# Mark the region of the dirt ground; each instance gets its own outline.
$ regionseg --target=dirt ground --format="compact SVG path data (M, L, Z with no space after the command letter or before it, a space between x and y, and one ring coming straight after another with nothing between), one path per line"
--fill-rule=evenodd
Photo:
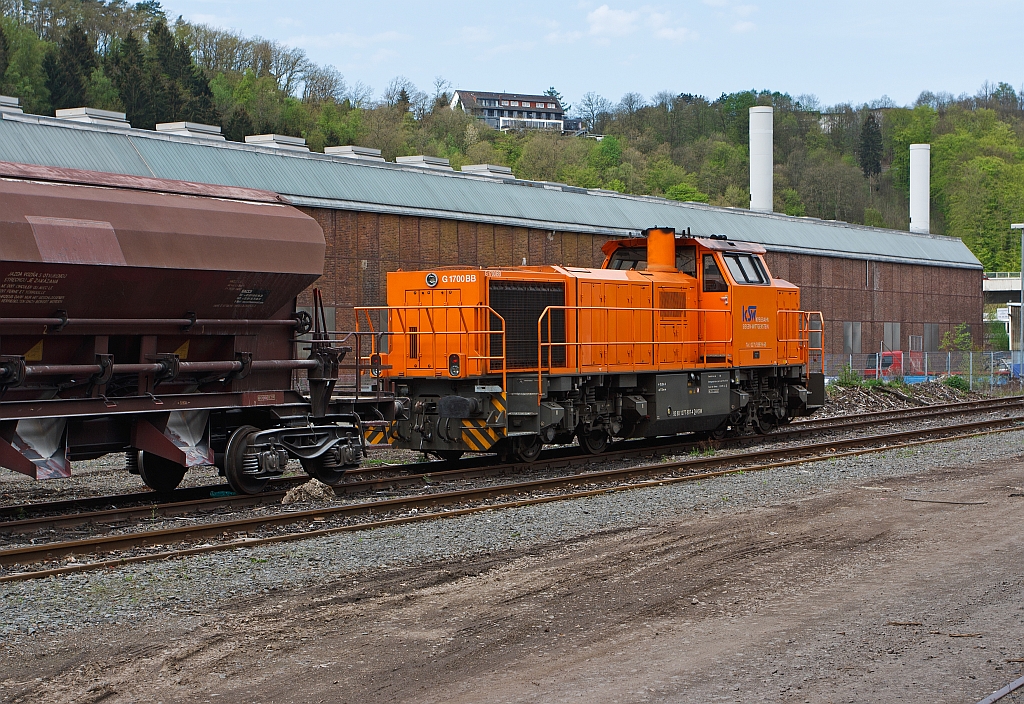
M762 509L712 515L697 512L643 529L596 535L587 540L410 569L379 570L312 589L248 597L191 624L168 619L130 629L107 627L78 632L64 640L1 650L0 678L9 701L445 702L589 701L974 702L1020 676L1021 664L1006 661L1024 657L1024 546L1021 531L1024 485L1024 464L1015 461L949 470L932 470L913 477L847 488Z

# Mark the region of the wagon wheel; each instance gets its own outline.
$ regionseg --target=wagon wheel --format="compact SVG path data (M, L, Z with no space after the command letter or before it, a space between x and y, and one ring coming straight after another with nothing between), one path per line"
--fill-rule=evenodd
M252 435L258 433L260 429L250 425L243 425L236 429L231 435L226 448L224 459L224 473L229 484L236 493L243 494L255 494L261 492L265 487L270 478L260 478L249 475L243 473L245 453Z
M590 431L581 430L576 433L581 447L591 454L600 454L606 450L609 442L609 436L603 429L594 429Z
M179 485L188 469L175 462L146 451L137 451L137 464L140 476L146 485L158 493L168 493L172 491Z
M346 469L343 467L325 467L325 454L312 459L300 459L300 463L304 471L310 476L330 486L337 486L345 482Z
M513 444L513 452L515 459L521 462L530 463L534 462L539 456L543 447L543 443L539 436L533 435L534 436L516 438Z
M708 439L718 441L724 439L728 433L730 426L729 419L725 419L716 429L707 432Z

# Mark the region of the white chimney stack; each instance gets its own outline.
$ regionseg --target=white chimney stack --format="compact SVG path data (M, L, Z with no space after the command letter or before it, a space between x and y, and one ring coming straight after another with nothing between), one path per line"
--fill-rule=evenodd
M930 233L930 144L910 144L910 232L926 234Z
M761 212L773 212L773 107L760 106L749 108L749 151L750 173L750 210Z

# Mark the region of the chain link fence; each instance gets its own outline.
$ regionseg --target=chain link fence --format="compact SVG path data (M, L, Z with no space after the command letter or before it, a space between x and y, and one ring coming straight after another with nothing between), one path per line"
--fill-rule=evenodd
M824 359L825 374L828 379L902 381L909 384L946 380L953 376L962 379L969 390L982 391L996 390L1019 379L1021 371L1020 352L901 352L897 351L865 354L827 354Z

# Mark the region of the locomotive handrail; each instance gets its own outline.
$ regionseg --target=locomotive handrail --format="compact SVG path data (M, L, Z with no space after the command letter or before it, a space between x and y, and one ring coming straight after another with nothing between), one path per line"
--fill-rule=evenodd
M621 366L635 371L641 366L646 368L656 364L655 360L659 358L658 353L662 345L697 346L700 359L699 349L704 346L703 363L694 363L697 368L715 368L728 363L707 363L707 345L730 345L733 341L732 311L727 309L655 308L643 307L621 307L611 308L596 306L547 306L538 319L537 339L538 343L538 397L540 402L543 395L542 384L544 371L550 371L555 368L553 362L553 350L556 346L566 348L566 368L580 373L583 365L580 360L580 348L603 346L607 357L608 349L623 346L651 345L651 364L638 365L635 359L626 364L616 364L592 365L607 372L610 366ZM552 312L557 310L570 311L603 311L607 318L608 314L626 312L650 314L650 341L643 340L615 341L581 341L577 333L575 341L552 342ZM687 313L705 314L704 326L707 326L707 314L722 314L729 336L722 340L710 340L704 339L675 342L663 342L655 339L655 319L662 323L667 316L674 320ZM569 357L568 350L570 346L575 348L575 365L568 367ZM547 342L544 341L542 324L547 317ZM548 363L545 368L543 350L548 349ZM635 314L629 324L633 325L636 321Z
M356 308L356 327L358 333L362 314L365 318L370 331L392 337L399 334L412 336L419 340L421 336L430 335L435 341L438 336L461 335L480 335L485 342L485 349L490 350L492 337L499 334L501 341L501 356L487 355L472 355L467 350L466 361L484 362L488 373L494 373L491 362L499 362L502 381L502 390L507 392L507 374L506 323L503 317L488 305L455 305L447 306L425 305L410 305L408 306L365 306ZM457 331L437 331L433 315L434 311L447 311L458 311L462 329ZM402 330L375 331L373 321L370 317L371 311L387 311L389 323L393 312ZM423 331L419 330L410 331L406 316L409 311L423 311L430 330ZM488 328L479 330L471 330L465 314L468 309L483 314ZM490 330L490 323L495 319L500 322L500 330ZM437 344L432 345L434 369L437 361ZM371 347L371 353L380 351ZM449 355L446 345L445 359Z
M809 371L811 363L811 353L817 352L820 363L820 371L824 374L824 329L823 316L820 311L807 311L792 309L777 310L776 318L778 334L777 339L778 346L784 349L787 361L790 357L789 350L791 345L796 345L797 353L796 357L807 365ZM784 322L784 317L796 318L796 325ZM818 333L818 346L812 345L812 335ZM783 336L794 334L794 326L796 337Z

